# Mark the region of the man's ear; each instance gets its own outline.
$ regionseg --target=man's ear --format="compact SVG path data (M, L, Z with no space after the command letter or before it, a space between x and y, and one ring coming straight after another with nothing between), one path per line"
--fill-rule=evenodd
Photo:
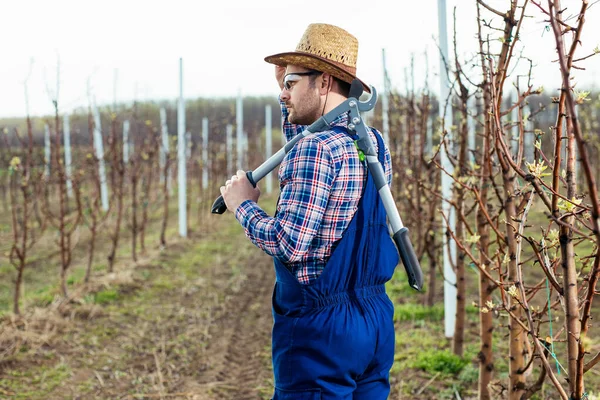
M320 78L320 83L319 87L320 95L325 95L330 91L333 84L333 77L328 73L323 73Z

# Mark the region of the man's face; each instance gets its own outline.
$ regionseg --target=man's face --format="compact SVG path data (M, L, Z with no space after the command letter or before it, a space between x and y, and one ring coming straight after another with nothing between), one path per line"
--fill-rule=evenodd
M288 119L290 123L304 125L309 125L316 121L320 116L321 101L319 93L318 85L311 84L312 79L319 79L314 75L306 75L309 70L305 68L291 65L288 65L284 76L284 82L288 81L281 93L281 98L284 102L288 110L289 114Z

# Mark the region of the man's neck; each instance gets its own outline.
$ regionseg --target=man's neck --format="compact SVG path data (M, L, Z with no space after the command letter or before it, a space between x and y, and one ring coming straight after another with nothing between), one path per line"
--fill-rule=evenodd
M347 99L343 96L337 93L330 92L327 98L323 114L324 115L336 108L339 105Z

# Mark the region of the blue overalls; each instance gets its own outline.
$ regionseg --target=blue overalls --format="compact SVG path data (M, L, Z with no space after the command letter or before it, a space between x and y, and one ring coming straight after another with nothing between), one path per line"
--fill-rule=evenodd
M390 391L389 372L394 360L395 337L393 321L393 305L385 292L384 284L391 278L398 261L398 253L387 228L385 210L369 172L366 185L356 213L343 236L338 242L320 277L311 285L302 285L284 264L275 258L276 283L273 294L273 317L272 352L275 383L274 400L387 400ZM379 160L384 166L384 143L377 133ZM338 132L346 129L335 127Z

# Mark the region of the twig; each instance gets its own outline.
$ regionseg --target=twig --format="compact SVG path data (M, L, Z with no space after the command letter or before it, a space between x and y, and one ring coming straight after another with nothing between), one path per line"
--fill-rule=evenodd
M419 396L427 387L431 385L436 378L440 375L440 372L438 372L418 390L415 394L415 396Z
M600 352L598 352L591 360L584 365L584 370L583 368L584 373L588 371L599 362L600 362Z
M481 0L476 1L485 8L495 14L503 18L506 18L507 16L507 15L501 12L494 9L485 3Z
M94 374L98 380L100 384L101 387L105 387L103 386L105 385L103 380L101 376L98 372L94 370Z
M163 397L164 393L164 386L163 381L164 383L164 378L161 371L161 368L160 363L155 349L153 352L155 363L157 370L157 374L159 381L159 393L161 398Z

